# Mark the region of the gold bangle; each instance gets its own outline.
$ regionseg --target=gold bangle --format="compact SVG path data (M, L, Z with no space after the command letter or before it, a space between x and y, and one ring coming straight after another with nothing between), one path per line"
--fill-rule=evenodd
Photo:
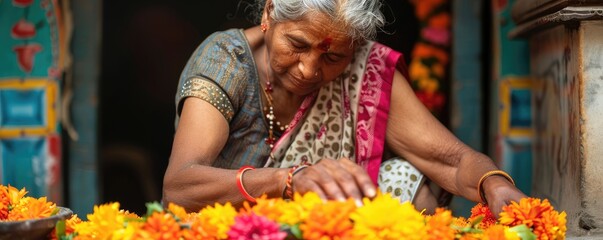
M483 190L483 182L489 177L495 175L499 175L504 177L514 185L515 185L515 183L511 176L505 172L501 170L493 170L485 173L480 179L477 187L479 196L482 203L487 204L487 202L485 198L485 194Z

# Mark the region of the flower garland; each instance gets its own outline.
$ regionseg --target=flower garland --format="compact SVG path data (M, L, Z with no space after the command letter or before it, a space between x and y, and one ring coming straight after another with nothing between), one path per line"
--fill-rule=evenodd
M228 239L451 239L564 239L566 231L566 214L557 212L546 199L525 198L504 207L498 219L494 217L488 207L481 204L475 206L469 219L461 217L453 217L450 210L438 208L434 215L425 215L408 202L402 203L388 194L380 194L374 199L363 199L363 206L357 206L354 201L322 201L316 193L309 193L302 195L296 193L292 201L276 198L259 197L254 205L245 202L243 207L237 210L230 203L208 206L197 212L188 213L180 206L171 203L165 208L159 203L147 203L147 213L142 217L121 209L119 203L108 203L95 206L92 213L87 215L87 221L82 221L76 214L66 220L58 222L54 232L48 237L52 239ZM26 191L0 185L0 212L5 216L19 216L21 220L24 215L11 213L15 211L22 213L24 208L30 211L41 206L49 206L48 210L52 211L54 204L40 204L25 195ZM31 217L47 217L49 211L35 210ZM47 203L43 197L37 200ZM13 221L3 217L1 221Z
M451 36L450 31L450 24L449 1L445 0L410 0L415 6L415 14L420 23L420 37L413 49L409 66L409 77L416 95L431 112L437 116L441 115L446 100L442 87L446 79L449 60L449 48Z

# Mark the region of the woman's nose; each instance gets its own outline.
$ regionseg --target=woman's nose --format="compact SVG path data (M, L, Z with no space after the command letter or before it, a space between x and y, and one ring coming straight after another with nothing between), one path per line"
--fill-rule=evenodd
M302 74L304 79L311 80L318 79L320 66L319 63L319 58L318 58L314 56L307 56L307 57L300 60L298 65L299 69Z

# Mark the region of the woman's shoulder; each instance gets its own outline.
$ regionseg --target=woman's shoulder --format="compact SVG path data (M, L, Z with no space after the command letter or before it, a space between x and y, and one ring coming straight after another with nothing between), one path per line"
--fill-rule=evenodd
M247 43L244 35L241 29L226 29L228 30L218 31L214 32L207 37L205 39L201 44L202 45L216 46L224 48L239 48L246 47Z

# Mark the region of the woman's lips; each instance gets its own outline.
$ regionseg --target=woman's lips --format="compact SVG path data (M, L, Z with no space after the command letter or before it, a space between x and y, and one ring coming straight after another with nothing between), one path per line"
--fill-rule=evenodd
M309 80L301 80L301 78L298 78L293 75L289 75L290 79L290 82L296 87L302 90L305 90L312 89L315 87L316 83L321 82L319 81L313 80L315 81Z

